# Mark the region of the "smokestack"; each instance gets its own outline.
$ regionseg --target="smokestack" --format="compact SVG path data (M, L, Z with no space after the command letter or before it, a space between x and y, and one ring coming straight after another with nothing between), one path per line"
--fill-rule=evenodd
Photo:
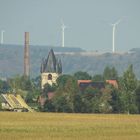
M30 67L29 53L29 32L25 32L25 40L24 53L24 76L29 77Z

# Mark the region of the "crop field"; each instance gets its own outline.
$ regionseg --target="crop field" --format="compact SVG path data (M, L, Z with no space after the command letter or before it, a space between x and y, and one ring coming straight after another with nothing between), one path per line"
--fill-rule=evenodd
M0 112L0 140L140 140L140 116L138 115L112 115L92 114L77 114L55 113L24 113L4 112Z

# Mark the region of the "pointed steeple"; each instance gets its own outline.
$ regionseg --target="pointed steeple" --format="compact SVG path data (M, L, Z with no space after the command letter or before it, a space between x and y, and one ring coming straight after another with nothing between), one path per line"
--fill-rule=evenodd
M40 69L40 71L42 74L44 70L45 60L43 57Z
M55 56L53 50L54 49L51 49L48 55L47 59L43 59L42 61L41 68L41 73L49 73L47 72L56 73L60 73L58 74L62 73L62 67L61 60L59 60L59 63Z
M60 75L62 72L62 65L61 60L60 58L57 64L58 72Z
M53 50L51 49L49 53L48 57L46 61L45 72L56 72L56 60Z

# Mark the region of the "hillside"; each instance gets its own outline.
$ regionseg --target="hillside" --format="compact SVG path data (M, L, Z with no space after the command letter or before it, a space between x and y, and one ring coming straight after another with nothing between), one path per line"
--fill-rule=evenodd
M24 55L23 57L24 49L24 45L16 45L6 44L4 45L0 45L0 77L8 77L23 73L23 65L24 59L23 61ZM51 48L53 48L54 51L58 53L61 52L63 53L68 52L81 52L85 51L80 48L66 47L64 48L60 47L48 46L30 45L30 53L31 71L31 76L36 76L40 74L40 66L42 59L42 58L47 57L48 53Z
M49 49L53 48L57 56L57 57L61 58L63 67L63 73L73 73L80 70L89 72L91 74L98 74L102 73L105 67L108 66L114 66L118 70L119 74L122 74L124 70L129 66L127 65L133 64L134 68L134 71L138 78L140 78L140 49L132 49L130 53L117 54L105 53L100 54L97 52L86 52L83 50L79 48L75 48L67 47L68 48L45 46L32 46L31 44L30 49L31 58L30 56L31 65L31 76L34 77L39 75L40 73L40 66L42 58L47 57ZM24 46L22 45L0 45L0 77L9 77L15 75L24 73L23 72L23 54Z
M120 76L124 71L125 71L130 64L133 64L134 71L138 78L140 78L140 53L131 53L119 54L103 53L105 54L93 55L88 55L90 56L82 55L75 55L71 56L65 55L62 60L63 60L64 68L64 72L72 73L80 70L89 72L91 74L102 74L105 67L108 66L114 66L117 70Z

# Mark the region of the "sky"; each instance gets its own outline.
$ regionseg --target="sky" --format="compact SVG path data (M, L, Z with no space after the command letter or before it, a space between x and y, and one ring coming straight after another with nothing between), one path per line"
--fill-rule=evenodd
M112 51L112 24L121 19L121 22L116 26L115 39L115 50L119 52L127 51L133 48L140 48L140 0L0 0L0 31L5 30L4 35L4 44L24 44L24 32L26 31L30 32L30 44L35 45L42 45L61 46L62 39L61 24L62 19L67 28L65 30L65 47L79 47L88 50L104 52Z

